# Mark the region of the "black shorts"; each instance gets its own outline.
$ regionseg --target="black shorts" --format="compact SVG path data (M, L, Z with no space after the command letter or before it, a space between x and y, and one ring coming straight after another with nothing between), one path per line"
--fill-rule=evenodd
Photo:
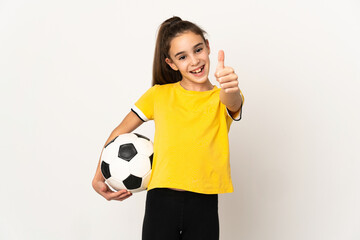
M142 240L219 240L219 235L218 201L218 194L203 194L185 191L177 191L165 188L157 188L151 190L147 193L145 213L143 225Z

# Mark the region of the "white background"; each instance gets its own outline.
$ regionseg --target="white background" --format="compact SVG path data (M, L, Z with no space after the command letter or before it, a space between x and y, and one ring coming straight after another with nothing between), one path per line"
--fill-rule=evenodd
M360 138L359 90L360 84L360 3L356 0L307 0L207 1L123 1L65 0L61 1L37 0L0 0L0 98L1 102L0 239L115 239L140 240L144 208L145 192L135 194L124 202L108 202L92 190L91 183L102 147L111 132L129 111L132 105L151 85L152 62L157 28L164 20L175 15L196 23L207 30L211 48L212 71L215 69L218 49L225 49L225 65L232 66L239 76L240 86L245 96L243 120L233 123L230 133L232 175L235 188L235 193L220 195L221 240L355 240L360 239L360 162L359 146ZM153 138L154 126L150 121L135 131ZM216 84L211 71L211 83Z

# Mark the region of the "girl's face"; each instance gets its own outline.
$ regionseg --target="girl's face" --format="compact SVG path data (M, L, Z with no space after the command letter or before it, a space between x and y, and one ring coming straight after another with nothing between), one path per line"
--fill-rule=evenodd
M208 41L204 42L203 38L201 36L189 31L190 32L185 32L176 37L171 40L169 54L170 58L166 58L166 62L172 69L176 71L180 71L182 77L182 81L189 85L204 85L209 83L208 77L210 62L209 58L210 50Z

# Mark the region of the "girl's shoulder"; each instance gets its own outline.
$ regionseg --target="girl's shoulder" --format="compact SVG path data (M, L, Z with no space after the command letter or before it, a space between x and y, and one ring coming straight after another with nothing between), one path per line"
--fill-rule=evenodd
M153 86L152 87L154 90L159 91L167 91L171 89L174 89L176 87L177 83L166 83L168 84L164 84L160 85L161 84L156 84Z
M160 85L161 84L156 84L147 89L144 95L149 96L157 96L169 93L173 89L175 85L172 83L168 83L170 84L166 84Z

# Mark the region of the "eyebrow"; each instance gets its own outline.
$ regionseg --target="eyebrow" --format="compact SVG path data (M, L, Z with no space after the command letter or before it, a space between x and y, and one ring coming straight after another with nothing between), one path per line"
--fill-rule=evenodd
M176 57L179 55L186 53L184 52L186 51L183 51L176 53L175 56ZM194 49L201 45L205 44L203 43L199 43L197 44L192 48Z

